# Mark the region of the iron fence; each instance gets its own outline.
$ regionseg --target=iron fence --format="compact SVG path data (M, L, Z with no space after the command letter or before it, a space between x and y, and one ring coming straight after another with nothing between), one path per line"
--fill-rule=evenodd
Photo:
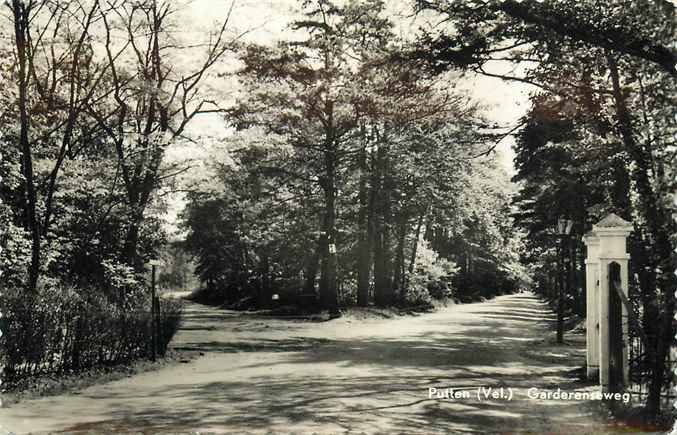
M630 322L628 326L629 338L629 378L630 384L627 388L628 392L635 397L636 401L642 402L647 398L652 375L653 358L646 348L647 343L655 342L656 337L646 332L640 324ZM677 356L673 347L666 361L666 368L661 395L662 399L661 408L668 409L677 397L674 390L677 386L677 377L674 373L677 369ZM637 298L631 298L635 319L642 319L643 312L641 304Z

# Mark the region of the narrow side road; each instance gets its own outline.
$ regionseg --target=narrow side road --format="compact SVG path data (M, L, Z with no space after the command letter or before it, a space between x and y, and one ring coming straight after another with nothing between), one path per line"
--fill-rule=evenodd
M557 347L547 322L553 318L546 306L530 293L500 297L486 303L451 306L433 314L393 319L354 320L347 317L324 323L277 320L194 305L188 307L187 319L173 346L202 351L206 355L192 362L93 387L71 394L23 402L0 410L0 426L17 433L198 433L381 433L432 434L436 433L521 434L602 434L615 432L602 421L599 401L530 399L527 394L530 387L545 391L594 391L593 387L578 382L572 372L584 363L583 336L579 336L567 345ZM469 391L470 398L446 399L429 396L430 388ZM487 398L476 393L481 386L512 393L512 398Z

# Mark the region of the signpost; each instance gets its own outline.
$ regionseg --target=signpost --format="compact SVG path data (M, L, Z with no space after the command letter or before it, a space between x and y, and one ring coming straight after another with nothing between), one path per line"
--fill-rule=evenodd
M148 263L151 267L151 360L155 363L159 342L158 338L160 324L159 319L159 301L156 295L156 271L157 267L161 266L162 262L158 260L152 260Z

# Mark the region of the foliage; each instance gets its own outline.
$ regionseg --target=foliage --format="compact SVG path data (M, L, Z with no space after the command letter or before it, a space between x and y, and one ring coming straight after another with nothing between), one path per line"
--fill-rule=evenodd
M313 211L294 201L291 193L283 186L279 186L277 179L264 176L260 164L267 160L270 151L253 148L239 151L239 166L235 168L219 166L214 169L222 186L210 192L198 191L188 194L189 202L182 216L187 230L185 249L196 257L196 273L208 291L218 295L222 302L233 302L248 295L253 295L264 306L269 303L273 284L277 292L300 288L300 275L304 267L304 260L308 255L308 246L312 244L311 231L315 229L314 224L308 218Z
M669 344L673 340L674 292L677 282L671 272L677 263L669 238L675 227L670 218L672 211L667 198L672 180L666 177L674 144L675 121L670 100L674 95L674 53L667 49L674 36L674 6L662 1L652 7L647 3L621 0L603 4L596 2L480 2L473 8L467 1L445 6L445 2L427 2L450 22L464 22L461 26L444 30L437 36L429 34L423 44L433 48L427 60L441 60L442 70L450 67L534 85L538 90L532 94L532 107L517 138L516 180L522 184L516 200L516 222L527 233L522 260L535 272L536 288L548 298L557 296L559 268L563 267L563 286L569 292L563 297L570 310L583 315L583 235L607 213L613 212L635 224L628 246L632 257L630 280L642 290L634 296L641 299L644 333L652 338L649 347L656 351L644 354L644 364L652 367L650 393L647 399L649 413L658 413ZM575 221L569 243L560 243L552 228L561 216ZM493 58L521 65L523 75L491 73L488 67ZM487 32L489 23L503 27L501 32Z
M418 273L413 273L407 275L408 283L407 292L404 297L404 301L407 305L418 306L428 306L432 305L433 297L429 290L429 286L430 280L426 275Z
M415 304L418 302L429 302L429 298L438 299L444 299L453 297L452 280L460 269L451 261L442 257L436 252L430 248L430 243L423 238L418 241L418 247L415 260L414 271L408 274L406 278L408 283L407 289L405 295L405 299Z
M163 262L158 279L158 286L164 289L177 291L181 290L183 291L195 289L199 284L193 273L195 266L191 260L189 255L185 249L185 244L183 241L175 240L167 243L162 250L160 256Z
M134 304L132 308L124 308L93 292L85 292L71 288L49 286L41 289L32 299L19 292L5 292L2 303L2 335L0 342L4 363L3 381L10 383L21 378L43 374L76 371L99 365L111 365L136 359L149 357L151 340L150 327L151 318L149 309L142 309L150 304L148 297ZM169 342L179 326L182 302L164 299L161 303L159 354L165 354Z
M305 17L293 24L301 40L282 41L273 47L244 45L240 55L244 66L238 75L244 90L230 116L237 130L229 145L232 165L213 164L209 180L192 191L183 218L187 233L186 248L196 259L198 275L207 292L227 303L250 297L263 307L269 304L273 292L298 303L319 298L320 309L335 309L335 303L365 305L372 298L377 305L389 305L409 298L448 297L455 264L483 261L494 275L486 281L492 295L514 289L512 277L520 268L513 248L516 242L510 230L508 179L494 155L487 155L488 142L497 140L473 101L455 89L454 78L436 81L414 64L400 63L397 54L407 45L392 34L392 23L385 17L383 1L351 2L343 7L328 1L308 2ZM465 276L475 273L467 268L458 272ZM424 252L433 257L422 261Z
M674 3L664 0L655 2L648 0L614 0L602 4L595 0L562 0L555 2L535 0L476 0L458 1L436 0L416 0L417 10L432 11L440 15L442 27L433 25L421 40L424 49L419 52L422 57L435 60L431 63L437 69L454 68L458 66L480 68L493 59L509 59L517 61L534 61L545 43L563 41L580 49L590 48L617 52L649 64L666 76L677 77L675 66L677 58L668 41L662 38L666 31L674 27ZM560 51L568 51L562 46Z
M11 364L21 375L46 370L78 369L74 365L105 363L145 356L148 350L140 345L148 338L143 326L147 315L138 313L148 308L144 263L157 256L166 239L161 218L166 204L158 191L185 168L165 162L165 148L185 139L184 128L209 105L199 85L232 42L224 37L227 20L207 36L201 60L190 65L191 71L177 65L184 50L175 38L174 2L159 0L121 1L105 6L98 0L58 2L27 2L16 0L0 4L0 88L0 143L3 153L0 163L0 266L2 277L0 284L11 316L5 319L13 330L6 343L11 349ZM70 361L72 348L82 347L86 341L92 346L77 364ZM172 336L180 312L172 307L173 314L167 317L166 340Z

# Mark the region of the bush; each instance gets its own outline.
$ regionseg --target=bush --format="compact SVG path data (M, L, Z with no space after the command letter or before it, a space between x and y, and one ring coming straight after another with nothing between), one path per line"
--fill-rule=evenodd
M471 273L459 274L454 278L454 285L458 290L455 296L465 302L479 301L481 298L490 299L500 295L514 293L519 289L519 281L505 272L499 269L493 264L486 263L483 267L479 267Z
M404 300L407 305L417 306L421 305L428 306L432 305L432 298L427 286L428 281L428 277L422 274L410 274L408 280L408 286Z
M456 264L449 260L439 256L435 251L431 249L428 242L421 238L419 241L419 248L417 252L414 273L407 273L407 287L404 296L404 302L408 305L432 305L433 299L438 300L443 300L453 297L454 293L451 281L458 271Z
M339 306L353 306L357 304L358 297L357 296L357 283L356 279L352 278L347 278L342 284L338 290L338 296Z
M450 285L446 280L442 279L436 279L428 281L427 286L428 291L432 298L439 300L445 299L453 297L453 291Z
M3 335L0 339L0 348L4 361L3 380L11 381L42 374L72 372L102 365L111 365L148 357L151 351L151 329L150 300L137 298L134 307L122 307L99 295L94 295L90 292L79 292L71 288L50 287L41 289L36 296L27 297L26 293L7 292L2 302L2 326ZM182 306L180 301L161 301L161 313L158 324L159 333L158 351L163 356L180 323Z

